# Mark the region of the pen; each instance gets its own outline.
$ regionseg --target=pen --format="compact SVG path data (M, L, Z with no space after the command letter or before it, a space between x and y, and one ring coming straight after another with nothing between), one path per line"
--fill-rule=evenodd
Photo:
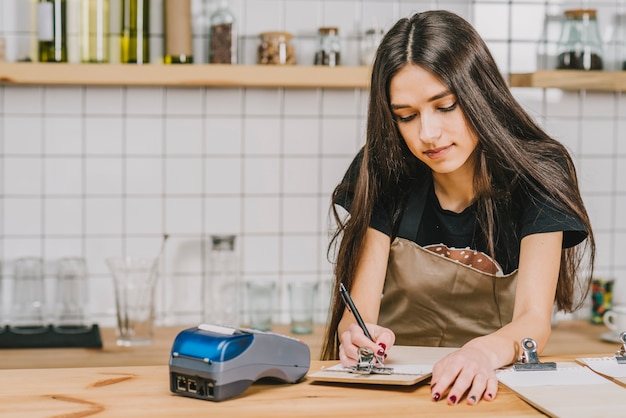
M339 291L344 302L347 306L354 316L358 324L363 331L366 336L372 341L374 341L368 330L353 301L343 283L340 283Z

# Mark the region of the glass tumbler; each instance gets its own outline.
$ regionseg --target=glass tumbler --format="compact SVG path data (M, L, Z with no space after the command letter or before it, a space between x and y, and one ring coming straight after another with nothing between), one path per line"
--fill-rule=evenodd
M56 300L54 316L54 330L61 333L75 333L86 332L89 328L86 320L85 311L87 300L87 271L85 259L78 257L69 257L60 259L57 264Z
M44 318L45 294L43 276L43 260L38 257L25 257L14 260L13 289L13 295L11 309L9 316L12 330L17 333L37 333L46 331L46 326Z

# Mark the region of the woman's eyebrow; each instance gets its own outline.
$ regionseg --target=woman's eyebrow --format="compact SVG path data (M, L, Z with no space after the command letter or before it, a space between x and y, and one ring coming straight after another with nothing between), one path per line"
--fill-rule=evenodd
M428 102L432 102L440 99L453 94L450 90L446 90L444 91L439 93L431 97L426 101ZM411 107L411 106L403 104L393 104L392 102L391 107L392 110L396 110Z

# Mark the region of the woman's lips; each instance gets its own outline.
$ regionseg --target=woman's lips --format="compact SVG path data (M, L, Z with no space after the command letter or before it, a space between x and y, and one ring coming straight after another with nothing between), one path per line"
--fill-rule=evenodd
M425 151L424 154L425 154L431 159L436 159L441 158L447 154L448 152L452 147L452 145L450 145L445 147L441 147Z

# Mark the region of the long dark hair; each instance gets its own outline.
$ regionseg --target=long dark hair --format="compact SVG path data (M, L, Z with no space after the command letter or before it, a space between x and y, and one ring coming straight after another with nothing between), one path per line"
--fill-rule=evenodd
M350 289L375 202L384 194L393 198L394 220L398 219L409 182L430 180L430 169L411 154L397 128L390 104L389 88L391 80L398 71L407 65L417 65L435 75L456 97L467 122L479 139L475 154L474 185L478 223L487 240L487 248L493 258L506 241L505 236L516 228L511 224L512 194L521 192L527 195L539 196L559 208L565 214L581 219L589 234L584 244L563 250L555 300L558 310L572 311L581 306L589 291L595 253L595 243L589 219L580 194L574 164L566 148L560 143L547 135L522 108L512 95L485 43L469 23L453 13L444 11L426 11L398 21L387 33L379 46L372 70L367 125L366 143L362 151L362 160L356 181L345 181L338 185L333 194L333 202L350 197L350 216L344 219L332 204L332 210L338 226L329 247L329 255L338 246L335 267L335 288L321 359L337 359L339 345L337 330L344 308L338 296L338 286L341 281ZM581 267L587 268L587 274L581 274Z

